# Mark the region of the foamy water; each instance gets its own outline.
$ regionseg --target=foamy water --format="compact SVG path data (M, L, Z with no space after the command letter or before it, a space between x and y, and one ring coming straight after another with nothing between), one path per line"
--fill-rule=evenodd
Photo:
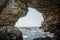
M24 40L33 40L34 38L45 37L46 36L44 32L40 31L39 27L28 27L32 30L22 29L19 30L22 31L23 36Z

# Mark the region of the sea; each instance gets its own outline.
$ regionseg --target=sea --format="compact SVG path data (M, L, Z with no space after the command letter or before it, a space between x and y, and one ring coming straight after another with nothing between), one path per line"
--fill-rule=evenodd
M20 29L21 32L22 32L23 38L24 40L33 40L35 38L45 37L46 36L45 33L43 31L41 31L41 29L39 29L39 27L28 27L29 29ZM30 30L29 30L30 29Z

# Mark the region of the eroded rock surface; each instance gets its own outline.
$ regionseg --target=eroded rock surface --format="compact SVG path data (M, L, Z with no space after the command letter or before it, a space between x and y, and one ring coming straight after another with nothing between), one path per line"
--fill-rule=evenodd
M17 20L21 17L26 15L27 10L27 6L23 3L22 3L18 0L0 0L0 40L23 40L22 34L18 29L14 27L15 23L16 21L17 23ZM23 6L24 6L24 7L23 8Z
M28 7L32 7L36 9L40 12L41 12L44 18L44 21L42 26L44 26L45 31L48 31L54 33L55 34L55 36L58 36L59 37L60 36L60 0L9 0L8 2L6 2L7 0L0 0L0 10L2 11L0 12L0 27L2 27L2 26L14 26L15 25L15 23L18 20L19 17L25 16L28 10L27 9ZM5 3L6 3L6 4ZM47 28L47 29L46 29Z
M26 4L22 3L20 2L22 1L16 0L9 0L6 5L6 6L3 7L2 5L4 5L2 2L5 2L1 0L1 3L0 6L1 4L0 8L2 6L3 8L1 13L0 14L0 26L10 26L8 25L13 26L16 24L14 23L18 21L17 20L21 17L26 15L27 14L26 11L27 13L27 8Z
M55 38L46 37L44 38L36 38L32 40L57 40L57 38L53 37Z
M44 21L42 25L44 27L45 31L48 31L55 34L55 36L57 36L57 34L60 39L59 35L60 37L60 0L30 0L28 4L27 5L34 8L36 9L40 12L41 12L44 18ZM30 4L31 5L29 5L29 4ZM46 29L45 30L45 28L46 28Z
M22 33L19 29L18 31L18 28L10 26L3 26L5 27L0 27L0 40L23 40Z

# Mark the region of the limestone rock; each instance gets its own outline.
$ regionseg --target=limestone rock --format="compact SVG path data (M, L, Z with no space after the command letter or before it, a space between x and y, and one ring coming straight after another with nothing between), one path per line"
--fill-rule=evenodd
M22 1L10 0L9 0L6 5L7 6L3 6L2 12L0 12L0 26L10 26L8 25L13 26L14 26L18 19L21 17L25 16L27 14L26 11L27 13L27 8L26 4L22 3L20 2ZM5 2L4 0L3 2L1 5L1 7L3 3L5 4ZM2 0L0 0L1 2L2 2ZM7 1L8 0L6 0L6 1Z
M53 32L57 37L57 34L59 38L60 34L60 0L9 0L7 1L9 2L5 2L8 0L4 0L0 0L0 12L1 10L0 14L0 27L5 26L14 26L16 22L19 18L20 17L25 16L27 14L28 8L28 7L32 7L36 9L40 12L41 12L44 18L44 22L43 23L45 26L44 27L49 29L45 30L48 31ZM4 5L2 5L3 3ZM1 8L2 8L3 9L1 9ZM5 3L6 3L6 4L5 4Z
M19 29L18 31L18 28L10 26L6 27L8 26L4 27L6 26L2 27L0 27L0 40L23 40L22 33Z
M0 0L0 40L23 40L21 31L20 31L16 28L14 26L18 19L21 17L25 16L27 13L26 14L27 10L27 7L25 3L21 3L21 1L17 0Z

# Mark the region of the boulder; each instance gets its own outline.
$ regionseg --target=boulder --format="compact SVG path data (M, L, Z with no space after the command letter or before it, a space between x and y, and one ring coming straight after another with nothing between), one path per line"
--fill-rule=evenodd
M0 40L23 40L22 33L19 29L18 31L18 28L10 26L6 27L8 26L3 26L5 27L0 27Z

